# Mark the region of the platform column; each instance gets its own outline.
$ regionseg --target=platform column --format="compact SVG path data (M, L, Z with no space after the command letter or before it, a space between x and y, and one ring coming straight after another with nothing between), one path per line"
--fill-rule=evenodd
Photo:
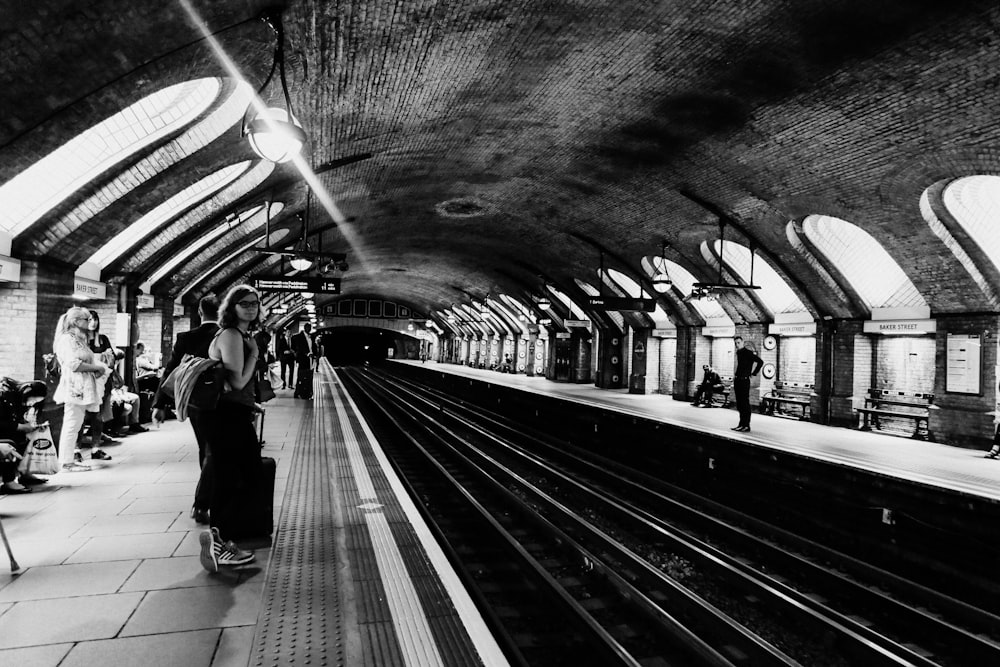
M605 329L601 331L598 337L598 367L595 379L595 385L601 388L614 389L624 387L624 379L622 375L624 366L623 361L622 335L619 331Z
M816 370L816 391L824 405L819 405L819 411L830 425L852 427L857 425L857 418L853 408L864 406L864 397L871 386L874 350L872 337L863 334L863 322L856 320L829 320L818 328L817 343L817 355L824 355Z
M676 400L690 400L689 387L698 382L697 372L700 368L702 363L708 363L709 347L703 362L698 358L699 344L706 340L701 334L700 327L696 326L677 327L677 335L675 359L675 376L672 397Z
M648 351L650 340L648 329L632 329L632 347L631 352L632 358L631 367L632 371L629 380L629 393L638 394L646 394L646 378Z
M591 374L591 342L589 333L585 329L579 328L573 328L571 332L572 366L572 381L578 383L589 383L592 381Z

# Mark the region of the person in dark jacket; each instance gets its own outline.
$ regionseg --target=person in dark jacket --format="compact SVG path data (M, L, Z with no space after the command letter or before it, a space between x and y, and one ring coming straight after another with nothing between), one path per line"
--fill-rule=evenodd
M724 391L725 389L720 376L710 365L706 364L702 366L704 373L703 379L696 391L692 405L697 406L702 404L708 407L712 406L712 396L715 391Z
M752 342L745 342L742 337L738 336L734 340L736 348L736 367L734 373L734 390L736 397L737 408L740 416L739 424L730 430L745 432L750 431L750 424L751 412L749 396L751 382L750 378L757 375L763 365L763 361L757 354Z
M280 364L280 368L282 383L282 389L294 386L295 372L295 354L292 348L291 338L291 334L286 328L282 328L276 335L275 346L276 357Z
M312 376L312 361L315 355L314 348L314 343L311 333L311 324L307 322L303 324L300 332L291 337L291 341L292 349L295 355L298 375L301 382L305 382ZM306 398L297 391L293 394L295 398Z
M179 333L173 346L171 356L164 369L161 381L153 400L154 409L153 419L158 425L164 421L170 401L162 392L162 385L171 372L178 367L186 354L207 358L209 347L219 328L218 322L220 302L213 293L202 298L199 303L200 326L190 331ZM211 483L212 478L210 448L208 441L208 428L205 416L196 408L189 406L187 411L198 446L201 472L195 492L194 503L191 514L197 523L209 524L209 510L212 490Z

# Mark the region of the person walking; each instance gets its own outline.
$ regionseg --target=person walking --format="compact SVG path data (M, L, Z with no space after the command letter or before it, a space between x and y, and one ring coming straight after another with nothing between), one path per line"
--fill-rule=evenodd
M211 528L200 535L200 562L206 570L213 572L223 565L242 565L254 561L254 552L240 549L233 540L241 536L251 501L263 487L263 469L259 443L254 426L254 415L261 408L255 403L257 362L259 351L250 331L259 325L260 294L250 285L239 285L229 290L220 307L220 329L209 344L208 357L222 362L230 390L222 394L216 409L208 412L209 445L212 461L212 490L209 516Z
M725 388L719 375L710 365L704 364L702 368L704 372L703 380L697 389L692 402L692 406L698 406L703 404L706 407L712 407L712 396L715 391L724 391Z
M294 387L295 369L295 354L292 348L291 337L291 333L286 328L282 328L277 334L275 342L275 350L277 358L280 364L280 370L282 382L282 390L290 387Z
M63 421L58 445L60 462L63 471L73 471L90 470L89 466L82 465L82 456L77 448L78 438L86 412L100 412L103 395L103 386L99 383L100 378L108 379L109 367L96 358L87 343L87 335L91 315L85 307L72 306L58 320L53 348L61 367L59 383L54 393L54 401L64 406Z
M198 308L201 324L195 329L178 334L172 349L170 358L165 366L162 378L153 400L153 422L159 426L166 418L166 411L170 405L170 400L162 391L163 383L173 370L177 368L186 355L208 358L210 345L219 328L218 321L220 304L218 298L212 293L201 298ZM187 412L198 447L200 472L190 516L199 524L208 524L212 489L211 450L208 437L205 413L194 406L188 405Z
M736 368L734 374L734 389L739 417L739 424L730 430L745 432L750 431L751 410L749 396L752 376L756 376L763 365L763 361L756 353L753 343L744 341L743 337L737 336L734 340L736 351Z

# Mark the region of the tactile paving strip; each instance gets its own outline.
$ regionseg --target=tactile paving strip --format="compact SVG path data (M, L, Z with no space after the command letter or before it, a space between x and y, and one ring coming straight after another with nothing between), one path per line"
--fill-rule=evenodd
M261 613L256 627L249 665L261 667L303 665L314 667L345 665L345 652L340 595L337 572L339 567L335 538L335 509L331 479L331 469L323 437L318 437L319 421L313 406L304 410L292 462L263 592Z

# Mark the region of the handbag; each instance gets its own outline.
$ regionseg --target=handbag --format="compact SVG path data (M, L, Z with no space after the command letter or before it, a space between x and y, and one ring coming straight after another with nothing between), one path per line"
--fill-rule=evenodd
M227 371L221 361L216 361L213 365L203 370L193 382L187 405L202 410L211 410L215 409L224 390ZM160 391L171 400L175 400L176 378L181 375L189 373L191 368L195 365L206 361L204 357L186 354L179 365L162 381Z
M266 378L259 381L257 389L258 395L258 402L266 402L276 397L276 393L274 392L273 387L269 379Z
M25 453L18 467L20 474L31 475L49 475L58 473L60 469L59 458L53 442L50 428L47 424L27 434L28 445Z

